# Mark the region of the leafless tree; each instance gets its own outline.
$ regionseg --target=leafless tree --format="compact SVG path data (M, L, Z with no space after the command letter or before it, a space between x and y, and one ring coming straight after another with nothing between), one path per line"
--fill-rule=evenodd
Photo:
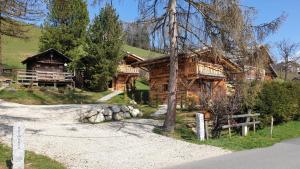
M167 1L157 0L139 0L140 17L140 21L148 23L152 28L153 44L162 44L170 56L170 67L168 95L168 105L167 114L164 125L164 131L171 132L175 129L176 111L176 96L178 63L177 52L185 52L204 47L209 47L217 55L221 52L228 52L232 53L233 59L240 59L245 56L251 56L251 52L249 49L257 47L257 41L263 40L266 36L276 31L286 16L282 15L271 22L262 24L257 26L253 25L253 17L256 12L254 8L240 5L239 0L171 0ZM160 40L164 41L161 43L157 42Z
M285 82L287 80L288 72L288 71L290 64L296 61L300 60L300 56L298 55L296 55L297 49L299 49L299 43L294 43L287 40L283 40L277 43L277 47L279 51L280 56L283 61L284 74L284 78Z
M0 66L2 63L2 45L1 41L3 35L11 37L22 38L22 39L29 38L26 36L26 32L28 32L28 24L39 19L42 16L43 12L41 8L43 5L44 1L42 0L0 0Z

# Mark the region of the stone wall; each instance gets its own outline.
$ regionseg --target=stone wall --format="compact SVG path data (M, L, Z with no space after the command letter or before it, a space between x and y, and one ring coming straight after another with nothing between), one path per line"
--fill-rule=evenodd
M141 117L143 116L142 112L132 106L120 105L99 105L95 107L80 114L80 116L79 121L85 123L99 123L105 121L119 121L124 119L128 119L132 118Z

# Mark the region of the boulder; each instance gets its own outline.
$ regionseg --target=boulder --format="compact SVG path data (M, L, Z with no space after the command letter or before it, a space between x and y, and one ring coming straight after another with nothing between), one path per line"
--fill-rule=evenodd
M113 119L113 120L118 121L122 120L123 118L121 114L122 113L113 113L113 117L112 115Z
M141 112L137 109L132 109L134 110L130 111L131 116L133 117L137 117L137 115Z
M139 118L143 117L143 112L139 111L141 112L136 116L139 117L141 117Z
M126 119L131 118L131 116L129 112L125 112L124 114L124 118L128 118Z
M108 116L104 116L106 121L111 121L112 119L112 115Z
M111 109L113 113L117 113L121 111L122 110L118 107L120 106L112 106Z
M133 105L134 105L138 104L133 100L129 100L131 101L129 103Z
M91 109L89 110L85 113L84 113L83 117L84 115L85 117L89 118L98 114L98 111L95 109Z
M129 112L130 110L127 106L123 105L121 107L121 111L125 113L125 112Z
M108 108L104 108L102 114L106 116L112 116L113 113L112 110L111 110Z
M102 113L100 113L96 115L89 118L89 122L92 123L99 123L104 121L105 119Z
M135 108L131 106L127 106L130 112L131 111Z

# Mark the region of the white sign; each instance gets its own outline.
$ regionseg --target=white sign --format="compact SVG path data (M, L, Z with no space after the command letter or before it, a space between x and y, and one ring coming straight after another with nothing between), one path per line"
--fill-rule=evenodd
M12 144L12 151L13 155L12 156L12 162L13 166L12 169L24 169L24 159L25 155L24 138L25 128L24 124L20 123L15 123L13 126Z
M196 126L197 134L197 138L202 141L205 140L205 135L204 120L204 115L201 113L197 113L196 116Z

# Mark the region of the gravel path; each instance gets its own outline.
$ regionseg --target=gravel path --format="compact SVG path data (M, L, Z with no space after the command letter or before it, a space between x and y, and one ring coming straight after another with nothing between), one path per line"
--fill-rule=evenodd
M26 128L26 149L49 156L65 164L68 168L75 169L149 169L168 167L178 165L184 163L225 154L230 152L211 146L190 144L185 142L162 136L152 133L153 125L159 125L159 121L141 119L137 120L131 120L120 122L106 123L94 125L86 124L81 124L77 122L78 114L82 110L90 108L95 105L66 105L44 106L28 106L12 103L8 103L0 100L0 138L9 145L11 137L11 124L16 121L24 121Z

